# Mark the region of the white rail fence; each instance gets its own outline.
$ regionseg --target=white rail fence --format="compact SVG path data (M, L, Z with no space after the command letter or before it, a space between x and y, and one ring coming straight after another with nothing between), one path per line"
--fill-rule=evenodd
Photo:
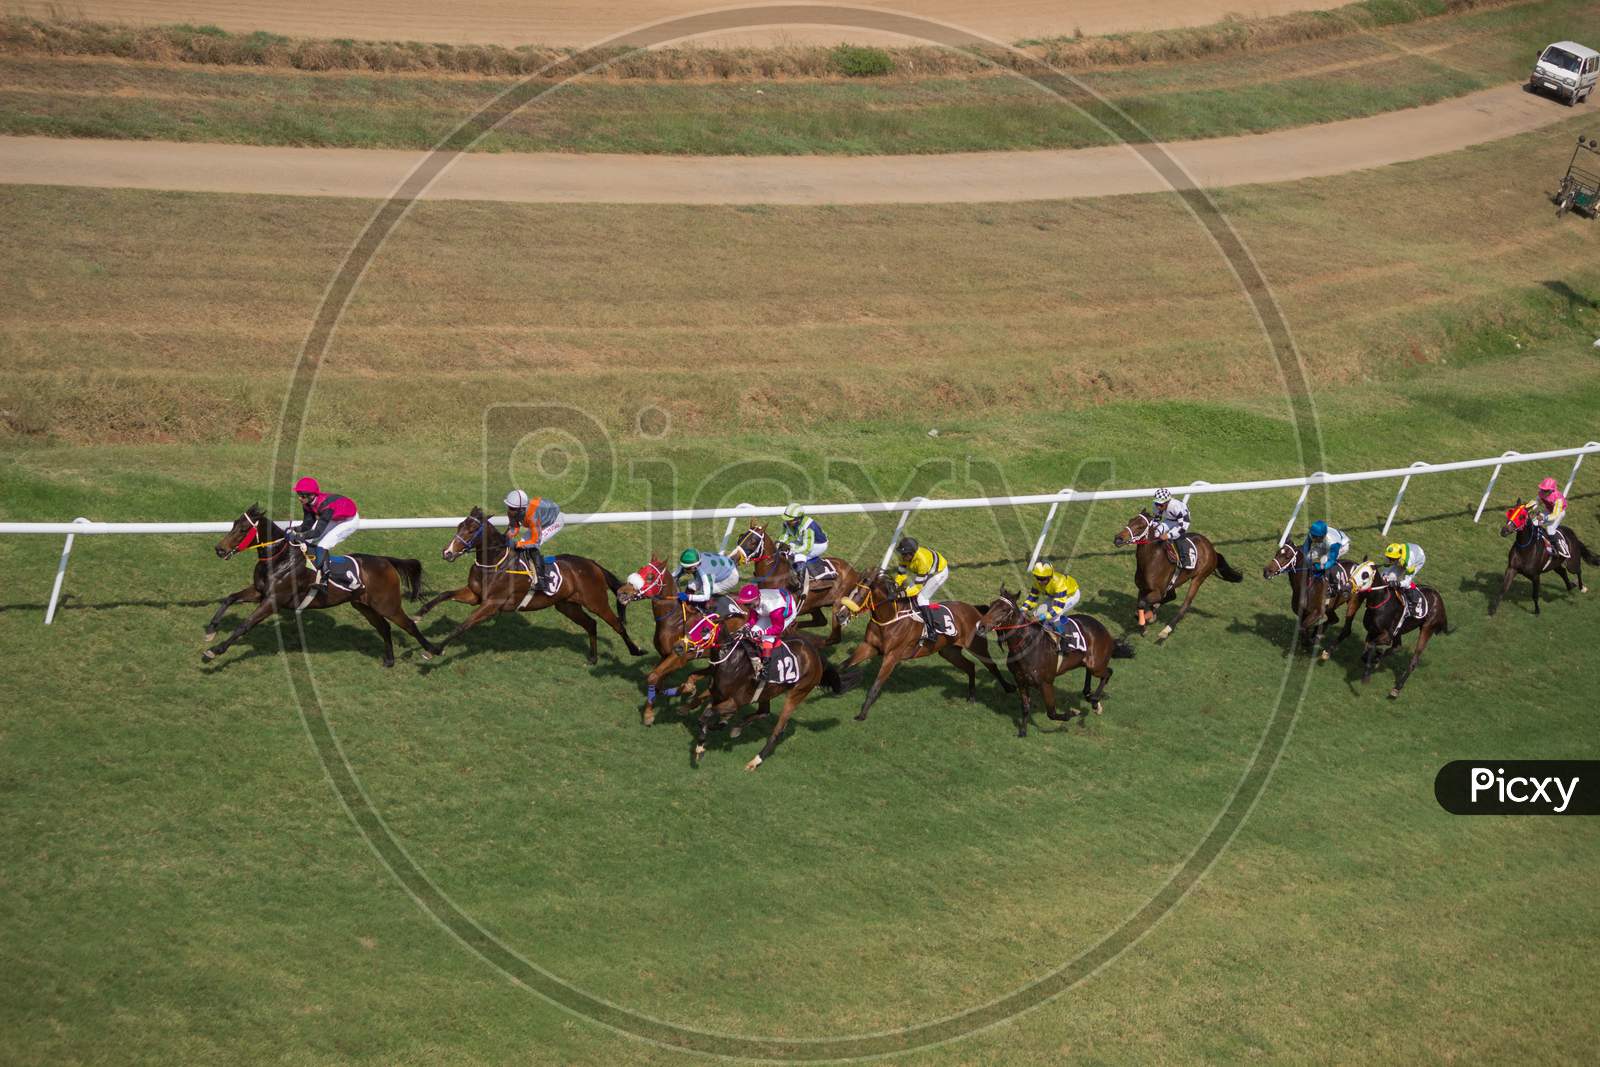
M1313 487L1367 481L1399 479L1399 487L1381 531L1389 533L1411 480L1417 476L1493 468L1473 518L1478 523L1504 465L1574 459L1563 491L1569 493L1585 455L1600 452L1600 442L1592 441L1580 447L1525 453L1510 450L1497 457L1438 463L1418 461L1401 468L1342 473L1315 472L1311 476L1222 483L1198 481L1177 488L1186 502L1194 494L1249 492L1299 488L1300 492L1279 541L1286 542ZM1013 496L940 499L917 497L902 501L807 505L814 515L900 513L882 561L885 567L912 514L922 511L1049 505L1029 560L1029 567L1041 556L1062 504L1149 498L1155 488L1140 488L1080 491L1067 486L1056 493ZM178 535L228 532L233 522L160 523L148 522L95 522L81 516L71 522L0 522L0 535L66 535L45 618L45 625L52 624L76 536L120 535ZM571 514L566 517L567 526L728 519L720 545L725 550L739 519L782 515L783 506L759 506L742 503L736 507ZM459 523L459 516L406 518L362 518L359 529L388 530L450 529Z

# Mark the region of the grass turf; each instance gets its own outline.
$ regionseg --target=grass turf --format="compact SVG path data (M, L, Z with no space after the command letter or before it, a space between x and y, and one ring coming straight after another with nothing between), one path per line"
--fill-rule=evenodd
M990 75L830 81L760 81L637 84L587 80L573 84L514 115L477 145L480 150L724 155L925 153L1077 147L1110 143L1096 119L1061 103L1019 79ZM1078 76L1162 140L1202 138L1312 124L1414 107L1526 76L1534 52L1552 39L1600 37L1600 13L1583 0L1541 0L1235 55L1089 71ZM364 73L312 73L50 57L23 52L0 56L0 133L313 146L427 148L513 82L494 78L472 79Z

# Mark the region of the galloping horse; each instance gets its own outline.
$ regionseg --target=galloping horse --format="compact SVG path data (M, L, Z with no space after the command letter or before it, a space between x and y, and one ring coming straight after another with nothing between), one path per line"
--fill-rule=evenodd
M1539 530L1530 519L1528 506L1519 500L1505 512L1506 520L1499 531L1502 537L1515 535L1500 591L1492 599L1487 612L1491 617L1495 614L1501 600L1509 590L1518 574L1528 577L1532 583L1534 615L1540 614L1539 596L1541 574L1552 569L1561 577L1568 591L1576 584L1580 592L1587 592L1581 573L1582 564L1600 565L1600 557L1593 553L1569 528L1559 527L1555 535L1555 543L1539 534Z
M1319 655L1321 661L1328 660L1341 642L1350 635L1356 606L1351 602L1354 590L1351 578L1352 565L1347 562L1336 563L1331 584L1328 574L1313 573L1300 547L1285 542L1263 569L1263 579L1270 579L1280 574L1288 574L1291 593L1291 608L1298 622L1300 645L1308 653L1315 652L1329 626L1338 623L1338 609L1349 603L1343 628Z
M1450 633L1444 602L1440 594L1430 587L1418 586L1425 605L1425 616L1419 620L1409 608L1407 599L1395 585L1386 582L1381 589L1375 587L1378 569L1374 562L1364 561L1354 568L1352 576L1358 605L1364 601L1366 609L1363 619L1366 635L1363 657L1363 684L1368 683L1381 659L1401 646L1400 637L1414 628L1419 634L1412 658L1389 693L1390 700L1397 698L1410 675L1418 665L1422 652L1435 632Z
M646 678L646 699L642 721L645 726L653 725L656 715L655 704L661 682L677 671L710 654L720 633L718 624L737 610L728 598L719 598L723 603L714 603L715 610L707 611L694 604L678 600L676 583L671 570L662 560L653 559L626 579L618 593L618 604L625 605L641 599L648 599L655 619L654 646L662 659ZM708 671L696 670L681 686L664 692L664 696L693 696ZM692 706L698 706L706 698L702 695Z
M756 701L759 706L731 729L730 737L738 737L744 726L757 717L768 715L772 698L784 694L785 700L765 746L745 765L745 771L754 771L772 754L794 711L820 682L836 695L846 691L840 673L827 663L821 644L815 638L789 633L773 653L766 681L759 681L751 660L753 638L743 631L744 621L741 616L719 623L721 651L711 658L711 702L699 719L692 756L696 766L705 752L708 734L714 724L728 720L742 707Z
M792 587L792 563L787 551L772 538L763 524L751 522L729 554L736 564L752 563L754 580L759 585L770 588L790 588L798 595L799 589ZM820 626L830 625L823 609L836 606L845 593L857 585L860 577L854 567L843 559L829 556L822 558L836 570L836 576L819 582L813 578L812 586L803 603L797 606L797 616L809 614L809 618L795 625ZM830 646L838 642L841 636L840 625L836 618L832 623L825 644Z
M880 567L865 575L835 609L834 623L837 630L863 611L870 616L866 635L840 669L847 672L875 654L883 658L877 675L855 720L863 722L894 669L902 662L937 653L966 674L969 681L967 701L975 700L976 669L962 653L969 650L989 671L1007 693L1013 690L990 656L987 641L977 633L981 612L976 606L956 601L941 602L949 614L950 632L935 633L933 643L923 643L923 621L890 577Z
M1030 689L1040 690L1048 718L1055 721L1070 721L1074 716L1070 708L1063 714L1056 713L1054 678L1080 667L1086 672L1082 694L1097 715L1102 713L1102 703L1113 672L1110 660L1134 657L1133 647L1112 637L1108 629L1091 615L1072 615L1068 617L1077 630L1081 649L1064 650L1039 622L1026 616L1018 606L1016 596L1003 588L977 624L976 633L981 639L987 632L1006 633L1007 661L1020 693L1021 713L1018 719L1018 737L1026 737L1031 710ZM1099 679L1099 687L1091 692L1091 681Z
M537 611L551 606L584 629L589 639L588 664L597 663L597 628L591 614L600 618L622 637L631 655L643 655L625 628L625 606L620 601L614 613L607 596L618 591L622 582L597 562L577 555L547 556L548 571L558 576L554 589L531 590L532 578L527 568L519 563L503 535L479 508L475 506L457 527L455 535L441 553L447 563L470 550L475 552L467 586L436 595L419 611L419 619L442 602L453 601L479 605L473 613L439 643L440 650L473 626L496 614L509 611Z
M1158 641L1165 641L1187 614L1202 583L1214 572L1230 583L1242 582L1244 577L1233 569L1205 536L1192 533L1185 536L1195 545L1196 559L1194 568L1183 568L1175 558L1176 550L1169 542L1151 539L1156 521L1147 511L1141 510L1113 538L1114 547L1136 545L1136 585L1139 591L1137 608L1139 633L1143 635L1148 622L1155 619L1160 606L1175 597L1178 588L1189 582L1189 591L1175 618L1158 633Z
M219 558L227 560L240 551L254 547L257 558L250 585L224 598L208 624L205 640L211 643L229 606L243 601L260 605L220 643L201 652L208 663L275 611L299 607L325 608L348 602L376 629L384 643L383 667L394 666L391 622L401 627L420 644L424 660L438 652L402 608L403 597L419 598L423 568L418 560L363 554L350 556L358 569L361 584L353 591L330 584L306 604L302 600L317 578L304 553L288 541L287 532L264 515L258 505L251 504L214 548Z

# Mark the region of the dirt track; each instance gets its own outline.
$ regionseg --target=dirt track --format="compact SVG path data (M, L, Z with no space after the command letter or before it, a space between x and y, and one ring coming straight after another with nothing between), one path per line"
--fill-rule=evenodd
M294 36L413 40L446 43L587 45L647 22L729 5L728 0L466 0L445 4L432 0L393 0L379 5L366 0L279 0L273 3L231 0L80 0L66 5L23 0L11 8L40 15L53 9L93 19L139 24L180 22L216 25L231 31L265 30ZM1072 4L1056 0L908 0L840 0L870 7L885 7L960 25L1003 41L1073 33L1098 34L1205 24L1231 13L1265 15L1338 6L1344 0L1078 0ZM833 31L809 29L719 38L718 43L872 41L883 39L861 31Z
M1156 191L1166 187L1140 156L1122 147L1083 150L882 157L681 157L550 154L467 154L456 160L426 193L426 198L526 202L847 204L1012 201L1058 199ZM385 198L424 154L405 151L275 148L204 144L38 138L0 138L0 182L225 192ZM1509 85L1418 109L1273 133L1177 143L1166 147L1197 181L1209 187L1291 180L1346 172L1429 156L1539 128L1573 115L1574 111Z

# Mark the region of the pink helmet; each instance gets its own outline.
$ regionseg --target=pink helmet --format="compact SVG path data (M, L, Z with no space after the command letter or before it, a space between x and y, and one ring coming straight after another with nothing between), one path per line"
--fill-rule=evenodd
M301 477L294 485L292 490L296 493L310 493L314 494L320 492L320 486L316 479L309 477Z
M758 602L760 598L760 590L754 583L747 583L739 589L737 596L737 600L740 604L747 605L754 604Z
M1540 483L1539 488L1541 492L1555 492L1558 488L1558 482L1552 477L1547 477Z

